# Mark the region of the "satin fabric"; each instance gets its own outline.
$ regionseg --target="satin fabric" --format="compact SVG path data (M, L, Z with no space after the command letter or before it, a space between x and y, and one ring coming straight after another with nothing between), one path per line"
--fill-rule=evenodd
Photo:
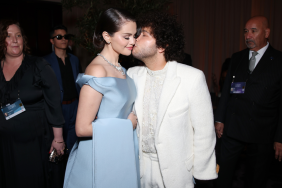
M71 152L67 166L64 185L64 188L75 188L79 187L88 188L139 188L140 184L139 165L138 142L136 130L133 130L132 123L127 118L132 109L132 107L136 97L136 90L133 80L127 76L123 79L111 77L107 77L99 78L82 74L78 75L77 82L81 87L84 85L88 85L103 95L99 110L97 114L97 119L92 123L93 127L93 134L92 138L81 138L74 146Z

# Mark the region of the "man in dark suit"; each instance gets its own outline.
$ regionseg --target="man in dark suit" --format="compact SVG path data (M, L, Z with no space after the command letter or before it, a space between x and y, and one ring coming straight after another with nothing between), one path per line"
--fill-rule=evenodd
M53 69L55 73L60 86L61 94L61 98L63 114L65 119L65 124L63 128L64 134L63 134L66 145L68 149L67 153L69 153L73 146L77 138L75 131L75 125L77 109L78 105L79 87L75 82L76 78L79 73L79 67L80 67L78 58L70 53L67 53L69 35L67 33L67 28L62 25L58 25L53 28L50 33L50 41L54 47L54 51L50 54L44 57L50 64Z
M268 171L270 165L271 157L273 157L273 143L275 151L275 158L281 161L282 155L282 73L282 52L276 50L268 43L268 39L270 32L267 19L261 16L251 18L246 24L244 30L245 41L248 48L234 54L231 59L231 63L223 88L222 95L215 116L215 128L218 137L222 139L219 176L217 182L217 188L231 188L234 171L238 157L243 149L247 147L247 168L246 187L251 188L265 188L266 186Z

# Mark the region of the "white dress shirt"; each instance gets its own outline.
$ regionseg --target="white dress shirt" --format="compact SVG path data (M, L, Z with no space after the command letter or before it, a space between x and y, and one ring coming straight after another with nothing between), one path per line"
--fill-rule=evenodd
M256 67L258 63L264 54L267 49L269 45L268 41L267 44L267 45L262 48L256 52L258 52L258 54L254 57L256 58L255 67ZM249 53L249 58L250 60L252 56L252 52L255 52L250 50Z
M157 113L158 111L159 101L161 94L164 81L166 75L168 64L168 62L163 69L157 71L153 71L147 68L146 67L147 71L146 80L144 93L143 104L143 110L144 116L143 114L142 133L142 151L148 153L158 153L156 152L155 143L155 130L157 122Z

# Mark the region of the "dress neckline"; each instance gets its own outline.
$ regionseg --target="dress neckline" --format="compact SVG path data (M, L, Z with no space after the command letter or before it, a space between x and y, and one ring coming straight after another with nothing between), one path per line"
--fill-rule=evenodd
M128 77L126 69L123 67L122 67L125 73L126 78L125 76L125 78L111 77L97 77L90 75L86 75L88 74L83 73L83 75L88 76L89 76L97 78L110 78L122 80L127 80Z
M110 77L96 77L91 75L83 74L86 76L90 76L96 78L102 78L100 79L105 78L110 78L122 80L126 80L127 79L127 75L126 78Z
M10 99L10 95L19 85L21 81L23 76L26 71L31 65L35 59L30 56L25 54L25 56L21 64L13 76L9 81L7 81L4 75L2 66L1 65L0 78L0 102L4 104L7 103L11 102Z

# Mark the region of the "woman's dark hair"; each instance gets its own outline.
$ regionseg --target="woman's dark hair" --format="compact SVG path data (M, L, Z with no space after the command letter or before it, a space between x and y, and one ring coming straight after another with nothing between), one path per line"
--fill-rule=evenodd
M96 26L96 27L93 38L93 43L95 47L100 49L104 47L105 43L106 43L102 35L102 34L105 30L110 36L113 36L115 32L119 31L121 26L126 22L129 21L137 22L136 21L133 15L130 13L122 9L114 8L110 8L108 9L102 13Z
M30 49L27 44L27 38L24 33L22 28L20 26L19 22L18 22L14 20L1 20L0 23L0 60L1 60L6 57L5 56L7 50L6 43L6 39L8 35L8 33L7 31L10 25L14 25L14 24L18 26L21 32L23 39L23 53L27 53L28 54L30 53Z
M137 19L138 30L137 34L140 34L140 28L145 28L145 27L149 28L151 33L156 40L156 47L165 49L165 53L164 54L166 61L175 61L182 62L185 56L184 49L185 41L184 43L184 38L183 29L181 24L177 23L176 18L176 16L171 16L165 13L155 12L151 12L139 16L138 21Z

